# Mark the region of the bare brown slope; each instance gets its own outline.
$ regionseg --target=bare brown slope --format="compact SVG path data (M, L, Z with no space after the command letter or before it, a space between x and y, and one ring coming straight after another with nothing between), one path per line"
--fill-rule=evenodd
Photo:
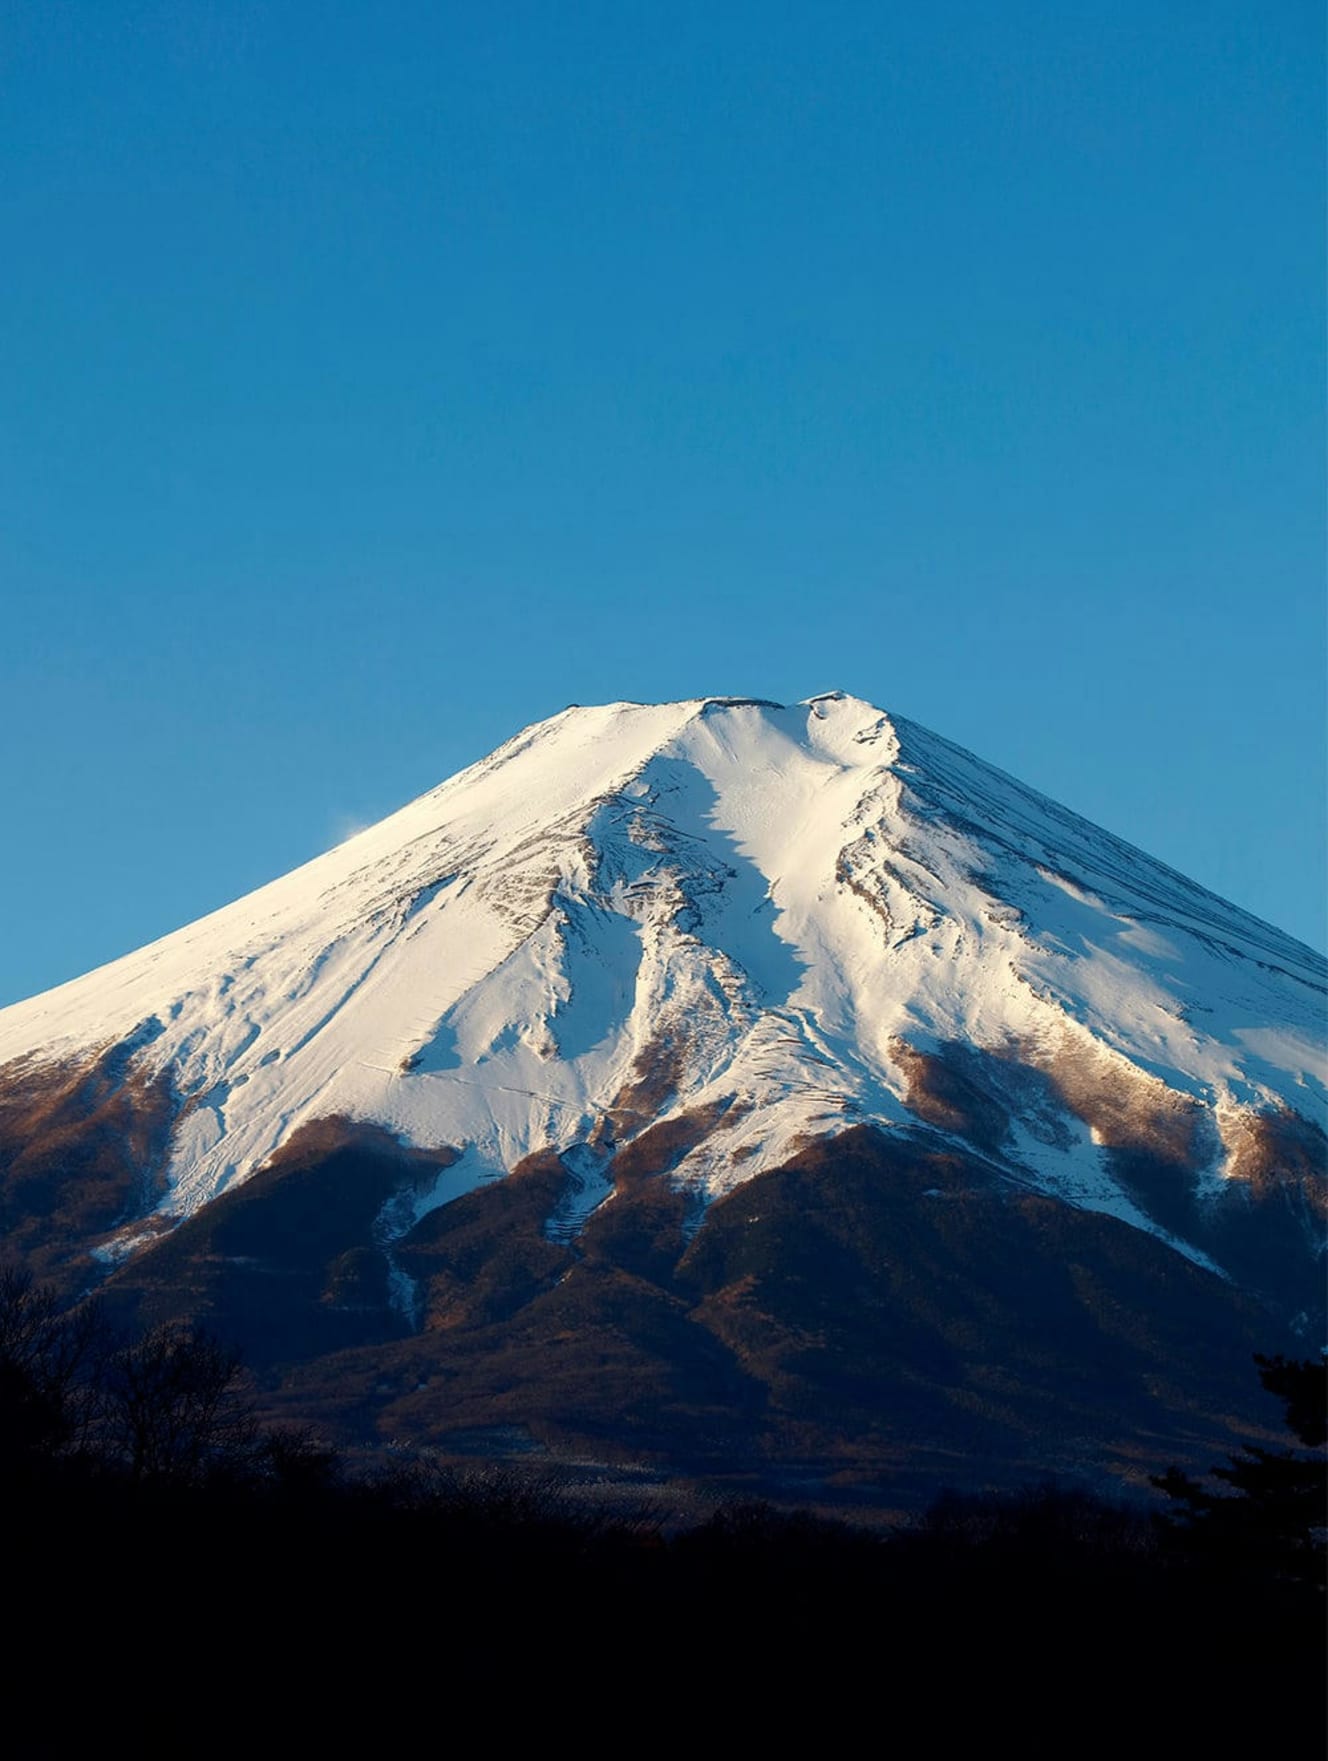
M46 1064L25 1060L0 1068L0 1240L35 1273L66 1295L74 1295L105 1274L90 1252L130 1221L145 1216L160 1196L160 1179L179 1105L167 1077L149 1078L133 1063L139 1043L110 1046L93 1057Z
M1243 1407L1250 1352L1284 1331L1259 1304L1146 1234L1108 1217L1078 1211L1049 1198L1000 1188L983 1165L863 1128L811 1147L773 1175L759 1177L714 1209L680 1266L680 1275L704 1292L698 1309L769 1388L783 1414L830 1444L829 1414L846 1453L863 1463L878 1449L892 1455L913 1441L1018 1475L1093 1467L1127 1475L1161 1454L1202 1454Z
M1203 1464L1229 1440L1230 1428L1260 1424L1249 1368L1252 1352L1290 1348L1290 1338L1261 1305L1139 1230L1044 1198L1000 1189L984 1164L864 1127L818 1144L715 1205L689 1245L681 1199L660 1175L625 1183L571 1249L546 1241L542 1229L562 1179L554 1158L430 1215L400 1248L427 1294L425 1331L381 1346L288 1366L279 1405L307 1417L338 1411L351 1434L443 1448L481 1431L522 1434L556 1448L648 1459L679 1472L801 1474L897 1493L902 1482L1016 1482L1047 1471L1136 1479L1174 1459Z
M1058 1046L1012 1043L999 1051L951 1041L926 1052L897 1039L891 1050L907 1081L907 1103L919 1118L1019 1172L1015 1122L1050 1145L1069 1146L1075 1126L1090 1128L1108 1173L1151 1221L1203 1251L1235 1279L1313 1337L1321 1336L1325 1320L1324 1236L1328 1205L1328 1142L1319 1128L1287 1109L1234 1112L1219 1125L1215 1112L1083 1036L1066 1034Z

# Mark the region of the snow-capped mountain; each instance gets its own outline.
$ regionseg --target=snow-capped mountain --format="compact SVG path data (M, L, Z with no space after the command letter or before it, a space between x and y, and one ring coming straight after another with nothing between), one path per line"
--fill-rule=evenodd
M1308 949L921 727L837 691L791 706L735 699L565 709L347 843L234 904L79 980L0 1012L0 1139L19 1168L42 1119L81 1144L94 1116L138 1144L79 1214L80 1249L117 1274L332 1120L426 1154L379 1196L366 1235L403 1324L420 1325L423 1296L406 1262L430 1215L524 1167L552 1168L540 1229L546 1243L575 1256L590 1224L626 1196L634 1155L681 1205L679 1251L701 1250L711 1212L746 1185L864 1127L901 1154L950 1158L1006 1196L1035 1194L1142 1231L1173 1256L1299 1314L1312 1281L1281 1277L1287 1239L1317 1253L1328 1074L1325 1037L1328 967ZM1266 1198L1280 1218L1273 1245L1249 1216Z
M1250 1116L1286 1108L1321 1124L1328 1109L1324 963L1306 949L918 726L835 692L791 707L721 700L568 709L330 853L223 910L91 975L0 1013L0 1063L137 1044L140 1069L167 1073L182 1102L159 1209L183 1216L254 1171L301 1123L334 1114L378 1122L417 1145L463 1145L467 1154L420 1203L440 1203L546 1147L574 1156L587 1207L612 1189L602 1170L608 1146L666 1114L721 1102L725 1124L679 1162L673 1177L705 1200L782 1161L797 1144L863 1120L895 1127L937 1111L918 1091L921 1060L954 1043L1021 1060L1053 1077L1064 1063L1087 1066L1075 1087L1127 1086L1140 1102L1194 1122L1196 1168L1214 1188L1238 1171ZM1028 1120L1005 1150L1011 1174L1074 1202L1156 1228L1109 1167L1102 1126L1080 1117L1080 1128ZM661 1096L633 1109L638 1085Z

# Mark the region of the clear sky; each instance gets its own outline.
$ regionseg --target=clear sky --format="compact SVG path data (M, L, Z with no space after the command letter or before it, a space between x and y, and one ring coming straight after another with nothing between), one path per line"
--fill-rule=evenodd
M787 700L839 686L930 725L1307 941L1325 944L1324 43L1319 0L999 0L473 4L339 0L10 0L0 21L0 748L0 1003L48 986L164 933L310 857L566 703L750 693Z

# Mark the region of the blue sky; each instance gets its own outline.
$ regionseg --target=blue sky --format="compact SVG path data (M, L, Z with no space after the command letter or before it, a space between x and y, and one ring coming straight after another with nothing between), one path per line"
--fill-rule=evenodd
M924 722L1315 945L1325 945L1324 221L1322 13L1313 3L693 4L77 4L11 2L1 28L4 277L0 277L0 1003L47 986L153 938L291 867L570 701L752 693L790 700L838 685Z

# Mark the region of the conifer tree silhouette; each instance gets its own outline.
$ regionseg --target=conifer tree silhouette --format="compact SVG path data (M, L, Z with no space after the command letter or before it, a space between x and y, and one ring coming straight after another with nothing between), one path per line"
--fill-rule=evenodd
M1328 1361L1255 1355L1263 1387L1283 1402L1287 1423L1300 1447L1274 1450L1249 1445L1210 1472L1227 1490L1213 1490L1175 1466L1152 1480L1174 1503L1163 1522L1179 1545L1212 1563L1320 1586L1324 1586L1328 1506Z

